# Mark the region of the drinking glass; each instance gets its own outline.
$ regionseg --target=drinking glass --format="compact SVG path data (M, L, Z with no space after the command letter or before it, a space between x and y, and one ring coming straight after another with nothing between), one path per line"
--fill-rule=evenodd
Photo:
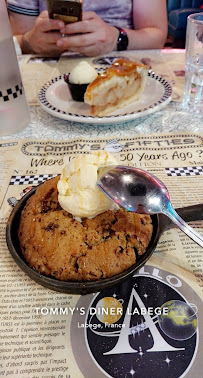
M28 125L30 118L29 111L25 95L20 72L11 30L5 1L0 0L0 136L7 135L18 132Z
M184 109L194 113L203 113L203 12L202 12L189 15L187 21L186 44L185 72L185 81L184 90L183 101L182 105Z

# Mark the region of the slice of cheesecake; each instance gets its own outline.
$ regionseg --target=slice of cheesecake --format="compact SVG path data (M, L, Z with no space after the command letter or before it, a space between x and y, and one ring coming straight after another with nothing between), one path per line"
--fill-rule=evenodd
M85 93L84 98L85 103L91 105L91 114L95 116L104 116L116 110L125 106L129 103L138 100L144 89L148 72L148 66L135 62L120 58L114 62L112 66L108 68L105 72L98 76L93 82L89 84Z

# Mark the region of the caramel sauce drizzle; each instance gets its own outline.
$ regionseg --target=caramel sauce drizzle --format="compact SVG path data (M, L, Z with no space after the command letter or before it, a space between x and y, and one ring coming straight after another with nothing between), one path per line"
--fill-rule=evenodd
M87 89L86 93L89 94L88 92L92 90L93 88L97 86L102 82L108 80L115 75L120 76L126 76L131 74L137 72L137 67L144 67L146 66L138 62L134 62L126 60L122 58L119 58L113 63L111 67L107 68L107 70L103 73L99 75L98 76L92 83L90 83Z

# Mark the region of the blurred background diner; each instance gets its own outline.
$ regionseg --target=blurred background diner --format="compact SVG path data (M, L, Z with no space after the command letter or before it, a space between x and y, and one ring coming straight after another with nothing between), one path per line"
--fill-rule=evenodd
M167 0L167 4L168 26L168 39L167 41L169 46L176 48L184 48L185 46L186 31L187 21L187 17L191 14L201 12L203 11L203 0Z

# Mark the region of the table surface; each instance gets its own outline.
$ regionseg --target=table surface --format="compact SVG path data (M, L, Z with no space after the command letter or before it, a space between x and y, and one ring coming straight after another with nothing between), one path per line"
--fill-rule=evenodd
M182 376L200 378L202 368L202 265L202 250L175 227L163 233L153 254L146 265L126 282L113 288L97 294L81 296L55 292L42 287L33 281L18 268L8 252L5 237L6 223L13 204L32 186L61 172L63 159L72 158L78 153L89 153L92 146L103 150L110 139L125 138L120 141L122 152L116 151L119 162L146 169L164 181L169 190L174 207L182 207L202 203L202 148L200 132L203 126L203 115L188 114L180 109L184 83L184 51L166 50L154 51L127 52L126 55L133 59L147 59L153 70L173 84L173 101L160 111L125 123L98 125L85 124L67 121L53 117L42 109L37 103L37 96L41 87L48 81L70 70L79 60L65 56L57 61L39 59L28 56L18 57L27 99L30 106L31 120L28 126L17 134L0 138L10 142L1 143L0 156L0 200L2 204L0 211L0 242L1 246L0 263L0 280L1 284L0 301L2 309L1 332L1 353L0 374L9 378L27 376L31 377L58 376L79 378L83 377L126 376L155 377L164 372L166 378ZM183 301L195 309L194 317L188 318L189 326L181 327L182 315L169 334L159 331L157 312L158 306L165 307L170 300L171 315L179 307L183 312ZM90 327L93 323L101 325L104 321L90 313L90 309L105 306L108 310L109 297L123 305L124 313L123 319L102 330L102 338L98 327L92 334ZM202 222L198 221L192 226L202 233ZM120 340L117 352L111 348L115 345L115 336ZM73 139L82 137L85 143L76 143ZM181 334L186 329L186 340L181 340ZM188 336L191 328L197 335ZM146 310L145 316L138 313L141 309ZM116 327L117 323L123 329L121 338L121 329ZM98 144L91 142L98 137ZM79 309L85 309L83 317ZM126 353L127 348L131 348L130 353ZM191 136L185 139L187 132ZM100 302L103 295L105 302ZM174 336L176 331L180 338Z
M184 50L170 49L154 50L131 51L120 54L134 60L140 60L145 59L155 73L161 76L172 84L173 88L173 99L165 108L152 114L122 123L108 124L103 125L95 124L86 124L59 119L49 114L40 107L37 101L37 97L40 89L48 80L67 72L82 59L94 63L96 58L89 58L70 56L64 56L59 59L41 59L40 57L28 56L20 56L19 61L20 69L28 103L30 107L31 120L28 126L20 132L9 136L2 136L0 140L11 139L37 138L44 139L52 139L56 140L71 139L83 136L91 138L112 136L115 137L124 137L138 134L178 132L186 131L200 133L203 129L203 114L191 114L182 110L181 102L184 85L184 65L185 55ZM115 56L119 53L112 53L105 56Z

